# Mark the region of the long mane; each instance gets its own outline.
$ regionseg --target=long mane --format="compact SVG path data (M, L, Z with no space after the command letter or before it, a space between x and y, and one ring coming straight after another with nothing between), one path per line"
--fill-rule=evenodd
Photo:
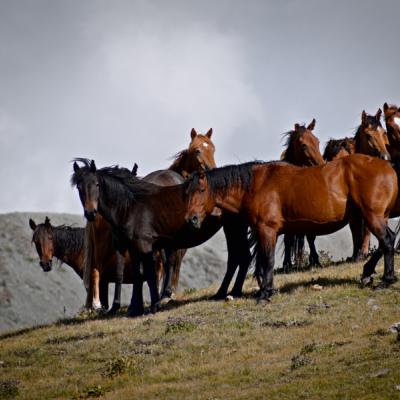
M240 187L246 191L249 189L252 182L253 172L253 166L265 163L261 161L253 161L237 165L229 165L219 168L215 168L204 172L207 179L208 186L212 194L219 192L225 192L234 186ZM200 176L199 172L193 173L186 183L188 193L192 193L198 185Z
M60 253L62 252L66 255L75 254L82 250L84 242L84 228L73 227L64 225L60 225L62 226L53 227L54 242L55 248L55 253Z
M173 157L173 162L169 168L167 168L178 173L181 173L182 167L188 155L188 150L186 149L176 153Z
M353 139L349 138L345 137L347 138L337 139L330 139L327 143L324 150L323 157L325 160L330 161L337 155L341 148L344 148L350 155L352 150L351 151L350 143Z
M121 207L127 207L131 204L140 200L145 196L156 193L160 188L156 185L144 181L133 175L129 169L117 165L102 168L95 171L97 177L101 186L105 196L112 198L118 199L118 205ZM79 184L86 174L91 173L90 166L91 161L87 159L77 158L73 160L85 164L78 171L74 172L71 178L71 184L74 186Z

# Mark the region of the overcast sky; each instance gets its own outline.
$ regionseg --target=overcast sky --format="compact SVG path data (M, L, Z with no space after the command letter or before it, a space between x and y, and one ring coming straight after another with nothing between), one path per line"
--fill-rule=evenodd
M0 212L27 211L82 212L77 193L68 185L72 169L70 160L75 157L95 158L98 167L117 163L129 167L138 162L140 175L170 166L172 155L188 146L191 127L203 132L213 127L217 164L237 163L255 159L278 159L282 149L281 133L290 130L296 122L317 121L315 132L320 138L322 146L329 137L351 136L359 123L362 109L373 114L386 101L400 105L400 0L313 0L247 1L237 0L187 1L114 1L0 0L0 175L1 181Z

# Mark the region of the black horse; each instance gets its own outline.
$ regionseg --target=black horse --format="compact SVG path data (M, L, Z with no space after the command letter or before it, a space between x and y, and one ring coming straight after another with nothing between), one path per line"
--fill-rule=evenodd
M162 187L140 180L119 167L108 167L97 169L94 161L79 159L85 165L80 168L75 160L71 183L77 187L86 218L90 221L94 220L98 212L111 224L118 250L122 252L128 250L132 258L134 287L130 309L131 316L142 315L144 311L142 291L143 280L140 271L140 263L142 263L145 278L149 285L151 300L151 312L158 310L159 296L157 288L154 264L154 252L161 249L167 249L171 252L196 246L208 240L223 226L226 235L228 251L228 261L227 272L215 298L225 297L230 283L238 265L239 272L231 294L235 296L240 296L251 258L247 236L248 225L238 216L228 215L222 219L218 216L209 216L200 230L195 230L185 221L187 185L181 176L173 171L164 171L181 184Z

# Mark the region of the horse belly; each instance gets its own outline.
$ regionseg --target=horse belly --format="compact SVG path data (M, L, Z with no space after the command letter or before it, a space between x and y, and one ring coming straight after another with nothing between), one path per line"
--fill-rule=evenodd
M315 236L331 234L339 230L345 226L348 222L347 217L339 221L335 221L320 223L313 221L304 221L286 222L283 227L284 228L278 234L285 233L300 234L315 235Z

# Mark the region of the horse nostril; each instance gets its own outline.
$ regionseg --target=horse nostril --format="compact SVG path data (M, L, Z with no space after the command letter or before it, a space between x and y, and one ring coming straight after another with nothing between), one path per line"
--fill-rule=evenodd
M198 223L198 218L195 214L193 217L192 215L191 221L192 225L196 226Z

